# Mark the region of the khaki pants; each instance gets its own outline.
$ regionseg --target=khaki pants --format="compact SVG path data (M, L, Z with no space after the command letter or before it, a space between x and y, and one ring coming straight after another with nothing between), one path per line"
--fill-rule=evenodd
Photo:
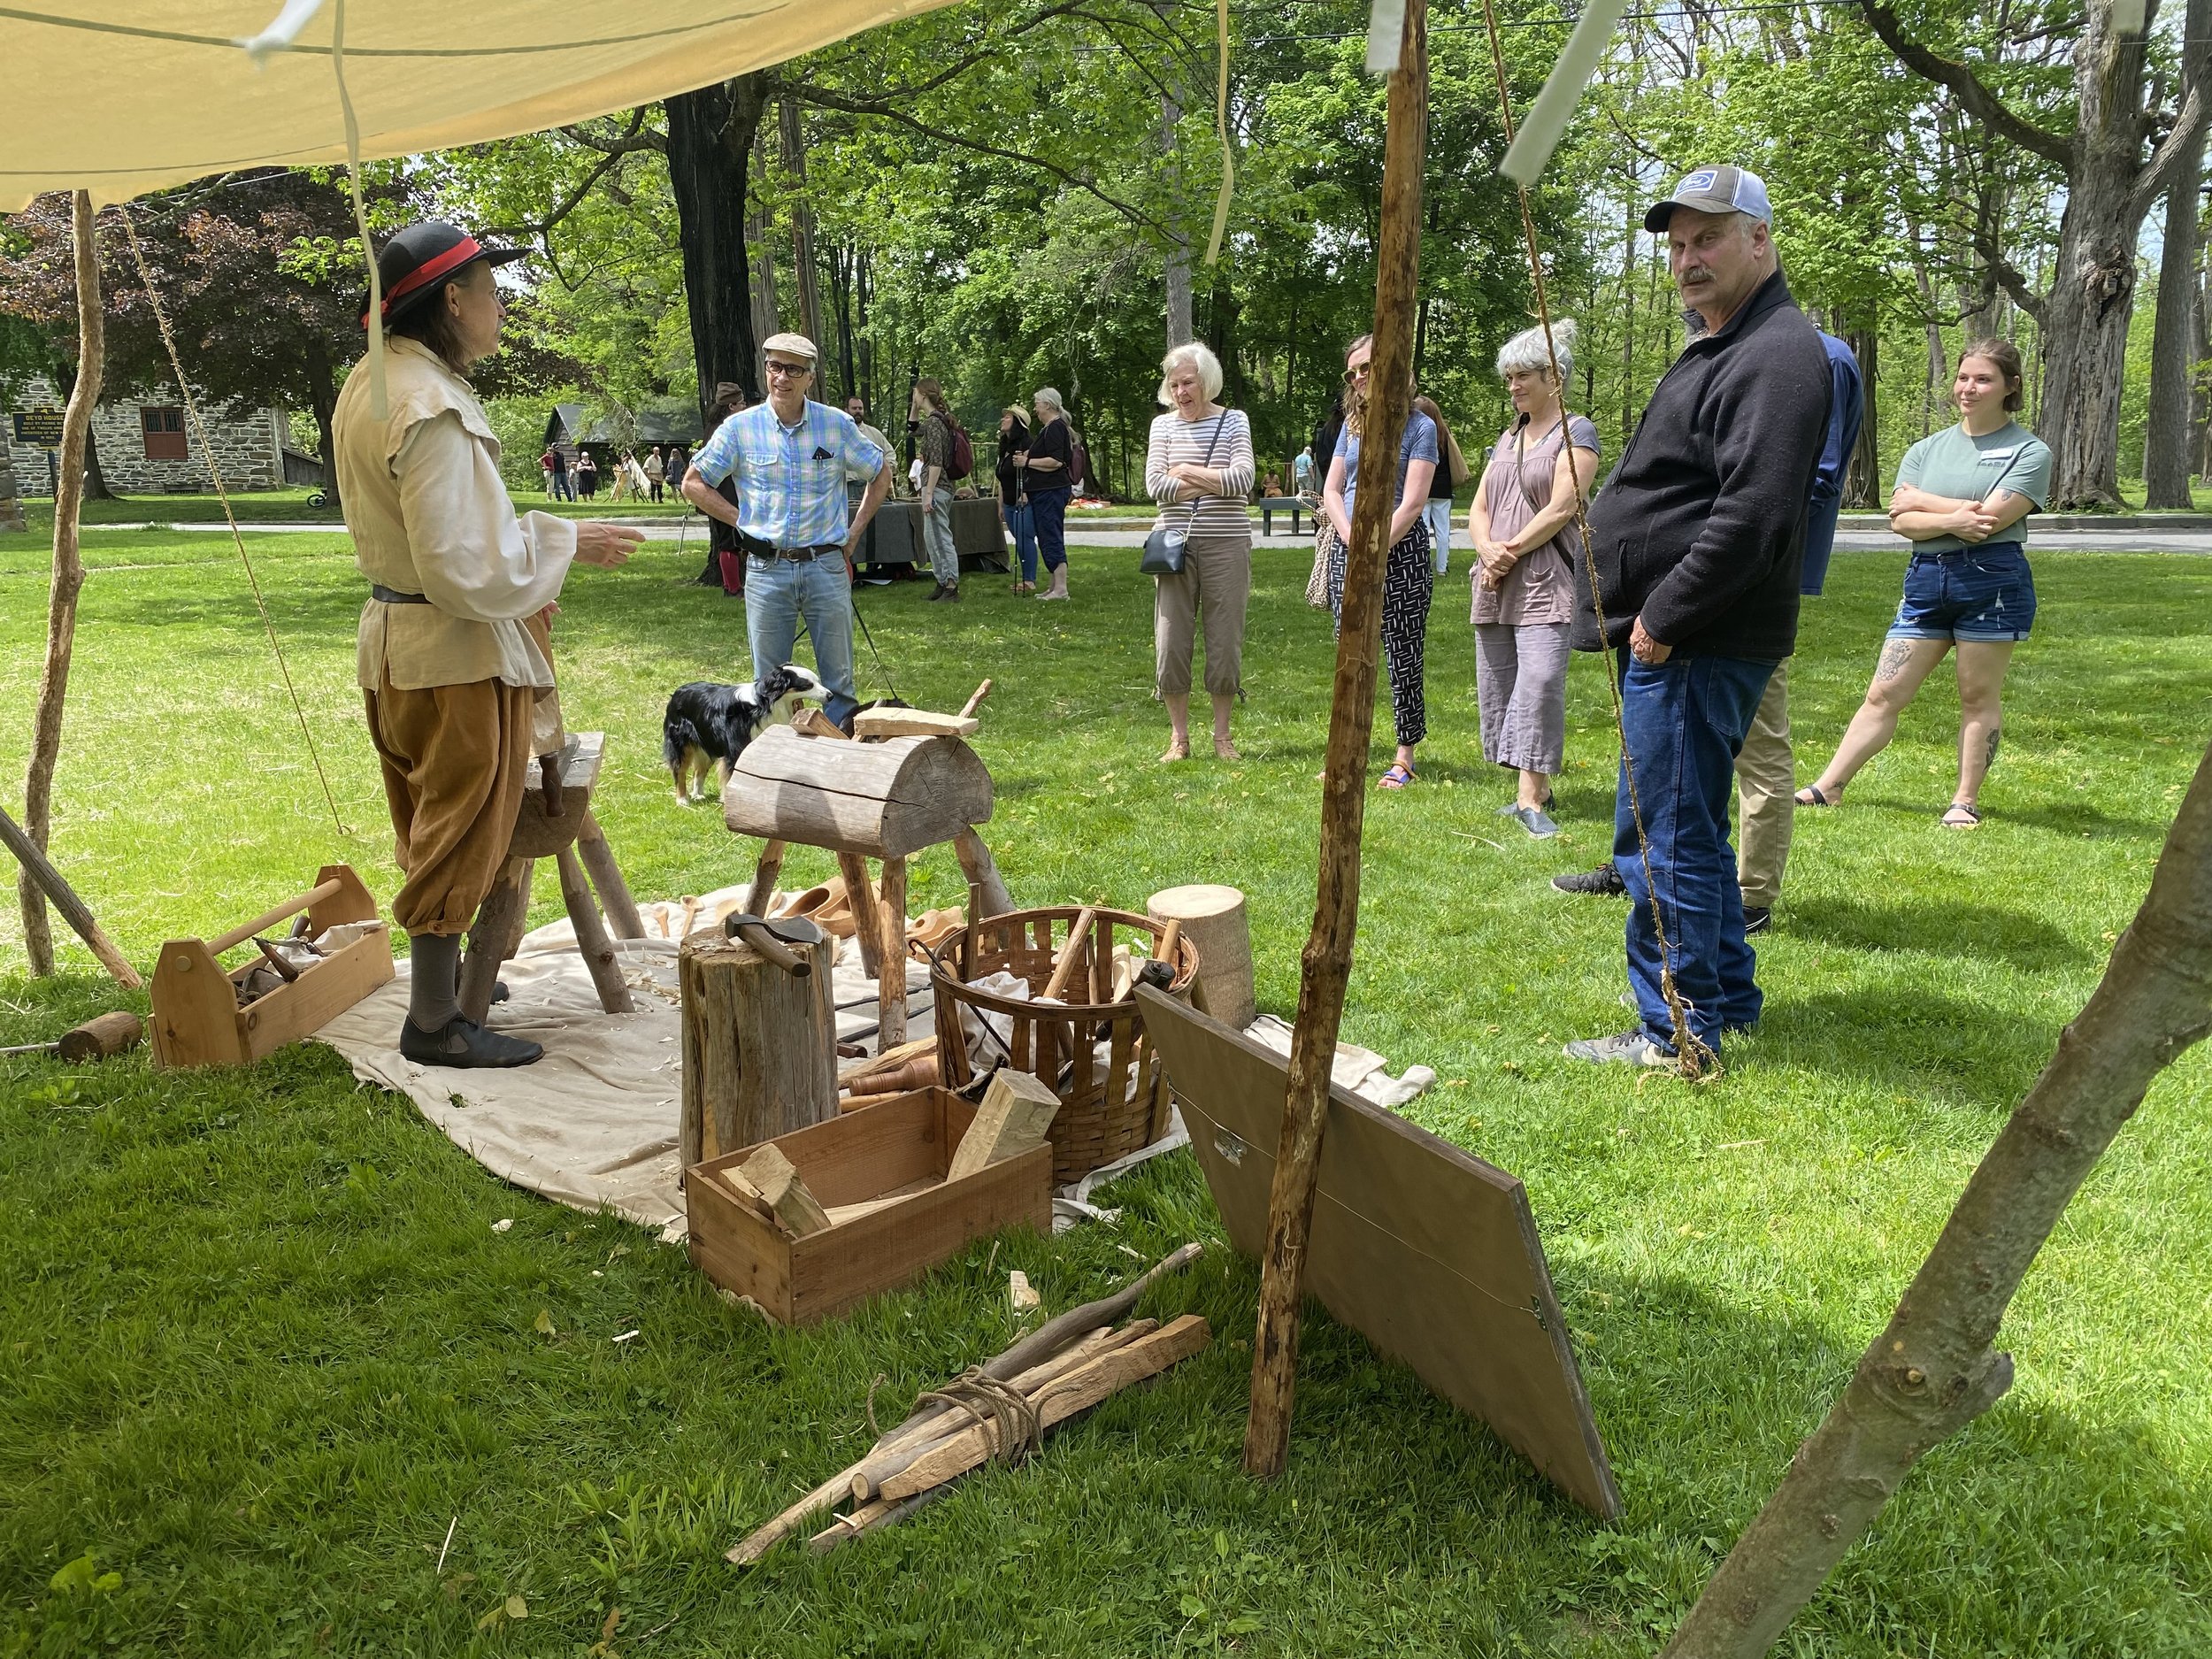
M1156 578L1156 687L1161 696L1188 695L1192 687L1192 660L1199 624L1202 619L1206 661L1203 685L1213 696L1240 693L1241 651L1251 581L1251 541L1248 534L1210 533L1192 536L1186 543L1182 572Z
M518 812L533 744L533 692L493 680L419 689L396 689L387 676L378 690L365 692L369 731L378 753L396 838L396 859L407 879L391 904L394 921L406 932L455 935L466 930L504 862Z
M1735 767L1740 802L1740 825L1738 841L1739 880L1745 906L1770 909L1778 899L1791 843L1794 809L1793 761L1788 715L1787 661L1776 666L1738 756Z

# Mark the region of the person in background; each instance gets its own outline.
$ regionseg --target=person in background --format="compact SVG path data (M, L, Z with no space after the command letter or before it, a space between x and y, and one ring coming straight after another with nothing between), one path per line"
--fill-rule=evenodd
M597 463L590 449L580 446L574 471L576 483L582 499L588 501L595 498L597 481Z
M1030 431L1021 409L1010 404L1001 411L998 426L999 438L995 471L1002 520L1016 544L1019 568L1011 591L1018 596L1034 594L1038 551L1033 511L1023 488L1023 471L1017 458L1030 447Z
M1161 760L1171 763L1190 758L1189 711L1192 661L1198 625L1203 622L1206 656L1205 684L1211 702L1213 745L1217 759L1241 759L1232 740L1232 711L1240 691L1241 649L1251 583L1251 522L1247 508L1255 464L1248 417L1219 404L1223 367L1210 349L1195 342L1177 346L1164 358L1158 401L1169 407L1151 423L1146 464L1147 491L1162 508L1155 527L1183 534L1181 571L1156 577L1156 690L1171 716L1171 742Z
M959 603L959 563L952 529L952 482L950 473L955 437L954 424L941 383L933 378L924 377L915 382L910 399L910 419L918 425L918 457L923 467L918 495L926 546L936 586L927 601Z
M618 503L625 500L628 492L628 481L632 458L628 450L620 451L611 465L611 479L610 495L610 503Z
M1796 794L1801 807L1833 807L1859 770L1892 741L1901 715L1935 666L1955 649L1961 721L1957 786L1939 823L1947 829L1971 829L1983 821L1978 797L2000 747L2002 687L2015 648L2032 631L2038 603L2018 528L2031 512L2047 504L2053 457L2047 446L2012 418L2022 398L2023 365L2017 348L2004 340L1985 339L1964 349L1952 389L1961 423L1913 444L1901 462L1889 513L1892 530L1915 542L1901 603L1865 697L1835 755L1816 781Z
M1345 421L1346 401L1344 394L1340 388L1317 427L1305 457L1310 467L1309 480L1317 503L1319 488L1325 480Z
M662 446L656 444L641 465L650 501L656 504L663 501L667 473L668 458Z
M820 354L812 341L795 333L772 335L762 347L768 399L726 419L698 452L682 483L683 493L701 511L733 527L746 555L747 633L755 678L790 661L802 619L812 642L818 675L827 690L825 712L848 731L858 707L854 676L851 559L861 535L889 490L890 457L865 439L848 414L807 398ZM874 477L856 514L849 518L844 481L852 471L871 467ZM740 501L733 508L719 491L725 480L736 484Z
M1430 530L1434 572L1441 576L1448 568L1454 492L1470 471L1435 401L1425 396L1417 396L1414 405L1436 425L1440 445L1440 459L1432 475L1425 517Z
M1425 512L1430 486L1439 457L1437 427L1418 408L1409 409L1397 457L1396 497L1389 521L1381 632L1392 698L1397 754L1377 787L1398 791L1415 780L1415 748L1425 736L1425 653L1426 626L1434 586ZM1340 628L1362 438L1373 391L1371 382L1371 336L1362 336L1347 350L1343 419L1323 494L1323 506L1339 538L1325 578L1332 612Z
M1719 1054L1724 1030L1752 1027L1763 1010L1729 838L1729 799L1735 760L1774 669L1795 647L1807 501L1827 428L1831 375L1817 334L1791 296L1772 240L1767 190L1757 176L1734 165L1698 168L1645 214L1646 229L1665 236L1678 296L1706 325L1659 380L1623 456L1590 511L1589 590L1578 591L1573 644L1619 652L1623 767L1617 790L1614 856L1632 898L1624 945L1639 1027L1610 1037L1568 1043L1567 1058L1688 1070Z
M539 464L543 480L543 488L548 499L554 499L553 466L555 457L553 451L549 446L541 456Z
M566 456L560 447L557 444L549 447L545 456L549 461L552 479L553 499L575 501L575 493Z
M1066 508L1073 492L1071 475L1075 439L1059 392L1047 386L1033 393L1033 406L1036 419L1028 449L1021 456L1024 490L1030 501L1041 561L1051 576L1051 586L1040 597L1040 602L1069 598L1064 528Z
M847 411L864 438L888 456L895 455L896 447L882 431L870 423L868 406L864 398L857 394L852 394L846 401ZM849 480L849 491L856 481L859 490L864 491L867 480Z
M1600 445L1596 426L1584 417L1567 418L1563 406L1563 378L1571 373L1575 326L1564 318L1554 323L1549 344L1540 326L1509 340L1496 360L1517 415L1487 460L1467 522L1476 557L1472 580L1481 743L1486 761L1517 771L1516 801L1501 810L1539 840L1554 836L1551 779L1563 770L1569 641L1582 546L1574 515L1595 486ZM1551 352L1556 349L1561 378L1554 378Z
M1260 493L1263 497L1271 499L1280 497L1282 493L1280 475L1277 471L1271 469L1263 475L1259 487Z
M1300 499L1310 502L1317 500L1315 461L1310 449L1300 450L1292 461L1292 486L1294 494Z

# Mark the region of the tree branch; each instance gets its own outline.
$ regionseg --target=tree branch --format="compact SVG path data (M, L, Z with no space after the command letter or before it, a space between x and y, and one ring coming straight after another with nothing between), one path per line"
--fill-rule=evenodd
M2174 177L2204 133L2212 111L2201 80L2192 78L2172 126L2140 173L2131 194L2130 209L2132 221L2139 224L2176 180Z
M2016 114L1985 84L1967 64L1941 57L1908 35L1901 21L1885 0L1861 0L1860 9L1870 28L1909 71L1951 91L1967 113L2001 137L2062 169L2070 170L2074 159L2072 138L2041 127Z
M2013 302L2041 327L2045 322L2046 298L2035 292L2028 278L2002 256L1983 226L1978 224L1969 234L1988 275L2002 285Z

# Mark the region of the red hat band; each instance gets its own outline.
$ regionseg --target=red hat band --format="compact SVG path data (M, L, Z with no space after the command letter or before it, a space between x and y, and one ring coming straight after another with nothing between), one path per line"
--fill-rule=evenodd
M485 253L485 250L472 237L465 236L454 246L427 260L382 293L382 314L388 318L394 302L426 286ZM369 320L365 313L362 320L365 327Z

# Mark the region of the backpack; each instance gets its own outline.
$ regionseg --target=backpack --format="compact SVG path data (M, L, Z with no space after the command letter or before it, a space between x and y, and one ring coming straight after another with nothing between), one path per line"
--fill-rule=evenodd
M951 441L948 465L945 470L945 477L952 482L965 480L973 472L974 453L971 438L958 422L949 416L943 416L950 432Z

